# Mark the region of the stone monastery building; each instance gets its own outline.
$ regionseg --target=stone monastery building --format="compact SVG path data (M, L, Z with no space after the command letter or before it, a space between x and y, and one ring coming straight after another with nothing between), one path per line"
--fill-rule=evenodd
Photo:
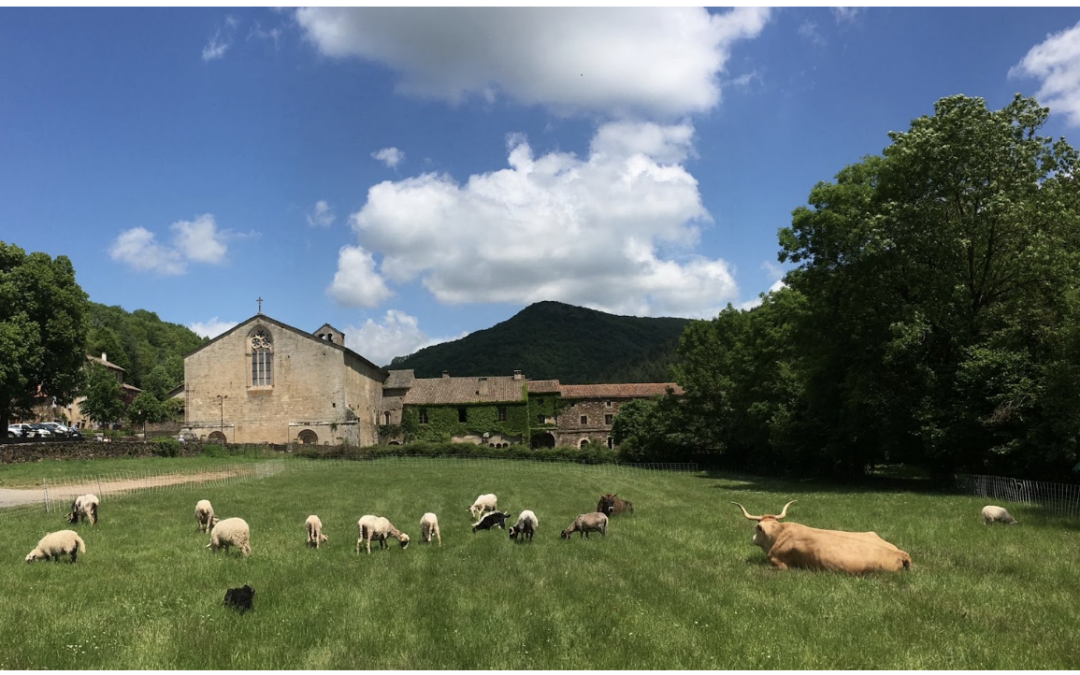
M236 443L299 443L364 446L422 441L457 441L500 447L518 443L541 447L560 445L582 447L591 440L612 448L611 424L621 405L629 400L659 396L669 389L683 393L675 383L563 385L557 380L527 380L519 370L508 376L468 377L415 378L412 370L385 370L345 346L345 335L327 323L310 334L259 313L185 356L185 426L199 438Z

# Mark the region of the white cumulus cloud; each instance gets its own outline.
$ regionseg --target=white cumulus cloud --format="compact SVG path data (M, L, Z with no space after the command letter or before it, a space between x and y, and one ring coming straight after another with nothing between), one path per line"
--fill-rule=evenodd
M214 217L209 214L204 214L192 221L179 221L171 225L170 229L175 231L174 242L181 255L190 260L194 261L214 264L219 263L224 259L227 247L217 229Z
M372 153L372 157L384 163L391 168L395 168L404 160L405 154L404 152L395 147L387 147Z
M371 253L358 246L343 246L339 252L338 269L327 293L341 305L355 307L375 307L394 295L376 269L376 264Z
M117 239L109 248L109 253L112 259L125 263L137 271L153 271L163 276L182 275L186 270L186 264L177 250L159 244L154 234L142 227L136 227L121 233Z
M433 338L420 329L418 319L402 311L391 309L385 313L380 323L368 318L360 327L350 326L345 329L347 347L375 363L384 366L389 365L393 358L408 355L426 347L465 337L468 331L454 337Z
M313 213L307 216L307 221L310 227L330 227L336 219L336 216L331 209L328 203L324 200L320 200L316 202Z
M238 322L232 321L221 321L216 316L205 322L197 322L189 324L187 327L201 337L214 338L230 329L238 324Z
M398 92L459 102L471 97L490 102L505 97L528 105L541 104L561 113L605 113L620 117L646 115L671 117L706 111L717 105L721 96L719 74L723 72L734 42L758 36L770 16L767 8L743 7L718 14L692 7L645 8L556 8L458 7L393 8L307 7L296 10L297 21L306 36L323 55L342 58L355 57L383 63L399 74Z
M1041 86L1035 96L1041 104L1047 106L1055 113L1064 113L1070 125L1080 126L1080 21L1075 26L1061 32L1049 35L1045 41L1031 48L1019 63L1009 70L1009 77L1029 76L1041 80Z
M418 280L442 303L500 302L526 304L543 300L557 300L620 314L709 317L739 293L727 262L694 254L701 226L712 222L702 203L696 179L679 163L692 152L693 127L688 123L667 126L621 122L604 125L596 132L588 158L557 152L535 156L524 135L508 136L508 168L471 176L461 185L445 174L427 173L397 181L385 181L369 189L367 203L349 218L361 246L343 248L330 294L343 304L369 307L389 293L385 283L405 284ZM373 252L382 258L377 267Z
M204 214L191 221L178 221L170 225L170 230L174 233L170 244L158 243L155 234L142 227L136 227L121 233L108 250L112 259L126 264L136 271L150 271L162 276L184 275L190 262L217 264L224 262L227 251L226 239L230 237L239 238L251 238L253 234L236 234L226 231L219 231L213 215Z

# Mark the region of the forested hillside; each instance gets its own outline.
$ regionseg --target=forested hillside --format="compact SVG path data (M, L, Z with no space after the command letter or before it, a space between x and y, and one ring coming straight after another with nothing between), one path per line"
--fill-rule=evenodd
M532 304L508 320L455 341L428 347L408 356L395 359L390 367L397 369L415 369L417 377L438 377L444 369L454 376L486 376L509 375L518 368L530 379L558 379L566 384L671 381L671 366L675 362L678 340L690 320L674 318L647 318L620 316L551 301Z
M156 313L141 309L129 312L118 306L107 306L90 301L88 315L89 331L86 353L97 357L105 352L109 361L126 369L125 382L151 393L160 400L170 390L184 381L183 356L207 341L182 325L162 321Z

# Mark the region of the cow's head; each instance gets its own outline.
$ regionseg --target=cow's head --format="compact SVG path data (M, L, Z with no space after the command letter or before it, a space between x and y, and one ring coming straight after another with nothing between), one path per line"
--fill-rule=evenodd
M596 511L610 515L614 511L615 503L615 494L605 494L600 497Z
M743 506L735 501L730 503L739 506L746 518L757 522L752 544L760 547L764 552L768 553L783 526L778 521L786 516L787 508L798 500L792 500L786 504L779 515L762 515L756 516L749 514Z

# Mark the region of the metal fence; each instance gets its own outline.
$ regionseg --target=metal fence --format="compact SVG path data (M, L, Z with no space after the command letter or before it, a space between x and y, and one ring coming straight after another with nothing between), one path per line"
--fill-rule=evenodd
M285 459L274 459L254 463L230 464L208 470L194 470L186 472L118 472L74 479L44 479L41 488L27 489L0 489L0 516L9 515L21 509L15 507L38 509L44 507L48 512L67 511L76 496L92 492L103 500L106 496L115 498L126 494L169 490L192 484L218 486L275 475L285 470Z
M986 497L994 501L1020 503L1030 505L1038 505L1052 513L1068 516L1080 516L1080 485L1042 482L995 476L961 474L956 476L956 485L959 490L966 493Z

